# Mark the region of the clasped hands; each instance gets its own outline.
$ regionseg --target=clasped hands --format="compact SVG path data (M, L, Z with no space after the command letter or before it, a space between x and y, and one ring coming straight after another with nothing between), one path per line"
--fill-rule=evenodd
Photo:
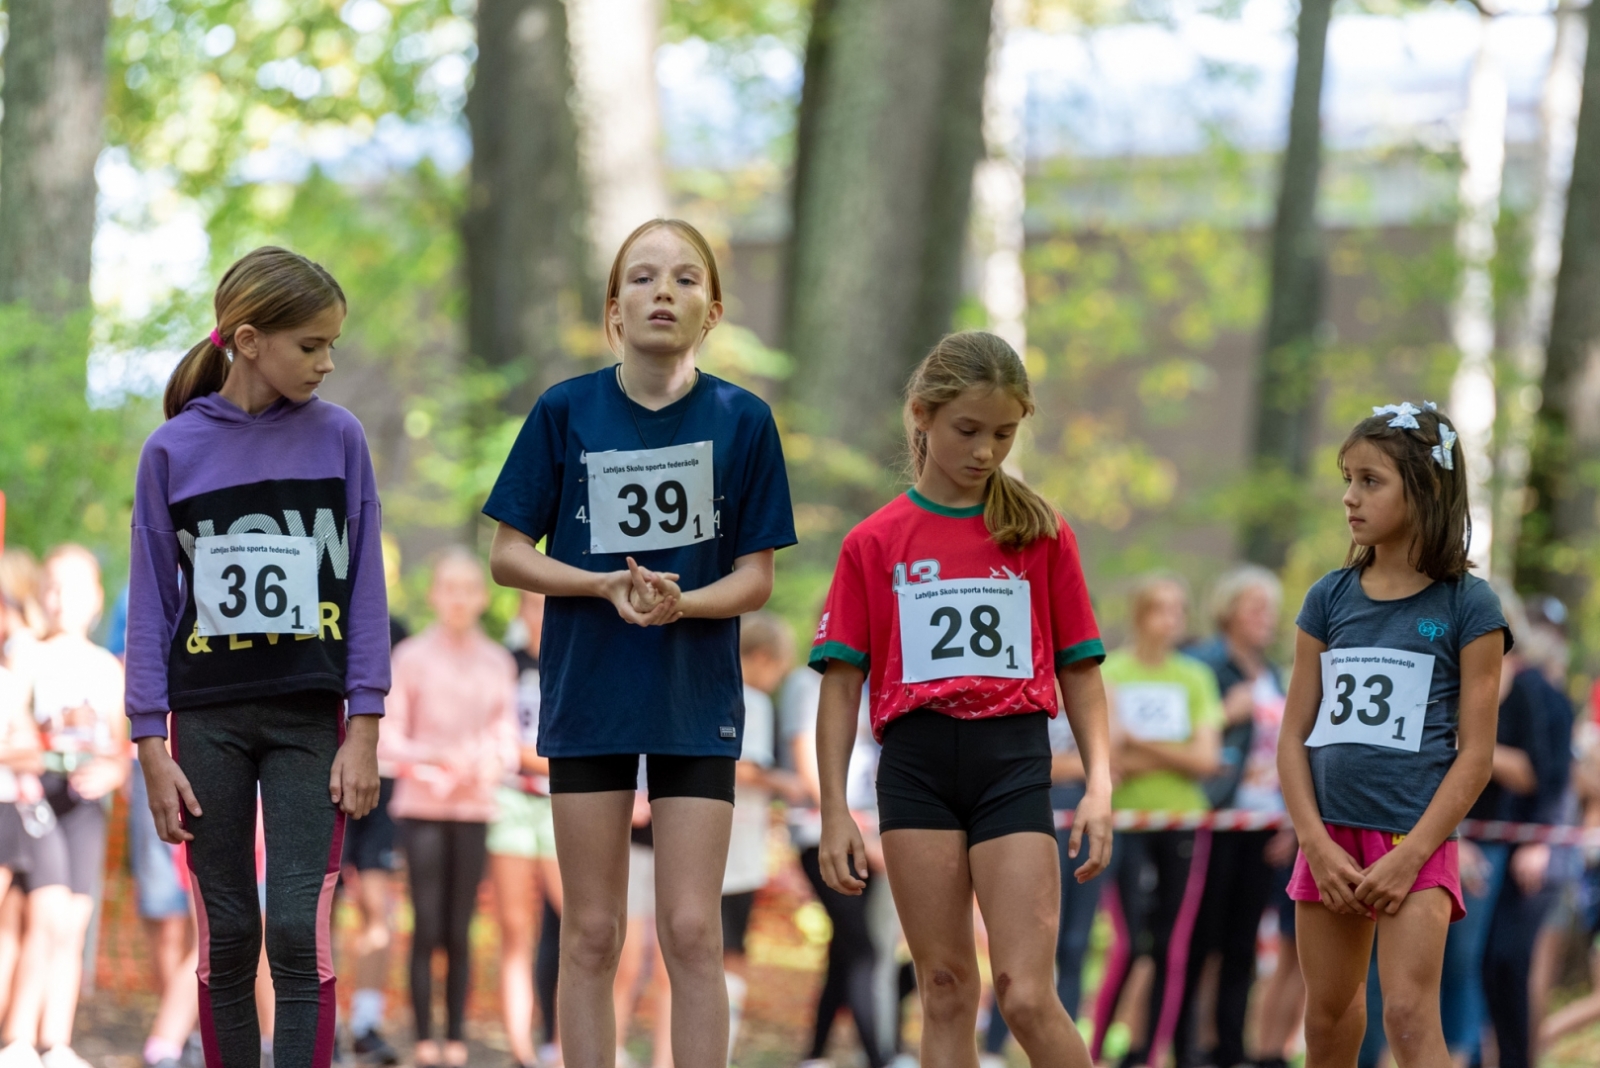
M663 625L674 622L684 615L681 603L682 592L677 583L680 575L670 572L657 572L641 567L631 556L626 558L628 569L606 575L604 582L606 595L622 618L627 622L644 627Z

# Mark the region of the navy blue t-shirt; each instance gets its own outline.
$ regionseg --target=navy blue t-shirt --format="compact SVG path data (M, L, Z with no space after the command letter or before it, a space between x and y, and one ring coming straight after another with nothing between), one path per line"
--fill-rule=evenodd
M557 384L533 407L484 508L485 514L545 543L550 557L587 571L606 572L624 569L626 554L648 569L677 573L683 590L703 588L731 573L736 557L796 544L793 517L780 439L770 409L755 394L703 372L687 396L654 412L625 397L614 366ZM548 598L541 651L541 714L537 751L550 758L630 753L739 757L744 726L738 619L683 619L665 626L642 628L624 622L609 602L599 598ZM692 524L693 481L653 485L644 477L645 490L607 484L606 501L590 501L591 454L678 448L709 442L712 477L709 532ZM689 544L626 553L590 551L601 534L590 522L609 508L626 531L674 529L685 537L698 530L710 536ZM672 455L671 466L692 469L696 462Z
M1459 710L1461 649L1494 630L1504 631L1507 651L1513 643L1497 597L1487 582L1472 575L1433 584L1408 597L1373 601L1362 589L1359 570L1347 568L1330 572L1309 589L1296 622L1300 629L1330 649L1381 648L1401 658L1408 653L1434 657L1419 748L1414 752L1370 744L1329 744L1308 749L1310 769L1320 813L1326 823L1398 834L1409 833L1421 817L1455 760ZM1382 687L1356 687L1352 681L1349 704L1366 706L1371 693L1382 693ZM1296 664L1296 670L1319 671L1320 664Z

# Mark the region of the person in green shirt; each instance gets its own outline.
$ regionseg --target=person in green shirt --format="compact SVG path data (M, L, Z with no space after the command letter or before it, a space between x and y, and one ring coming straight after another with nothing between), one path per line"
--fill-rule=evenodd
M1109 654L1101 669L1112 701L1113 770L1120 780L1113 793L1113 809L1194 812L1210 808L1201 783L1218 769L1223 709L1214 673L1202 663L1175 651L1187 627L1187 593L1181 579L1159 574L1138 582L1132 597L1132 645ZM1112 880L1103 903L1117 932L1096 1006L1094 1059L1101 1060L1101 1047L1131 965L1134 945L1149 945L1155 967L1145 1034L1128 1053L1124 1065L1160 1065L1172 1044L1183 999L1189 941L1204 888L1210 831L1152 831L1121 835L1111 865ZM1147 867L1157 875L1155 889L1146 892L1140 885Z

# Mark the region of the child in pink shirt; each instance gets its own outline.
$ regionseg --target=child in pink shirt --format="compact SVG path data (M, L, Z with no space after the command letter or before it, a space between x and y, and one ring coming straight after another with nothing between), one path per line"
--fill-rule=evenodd
M511 654L484 634L478 622L489 601L482 565L469 551L456 548L441 557L435 567L428 600L437 616L433 625L395 648L387 720L380 735L379 757L398 769L390 811L400 824L407 858L415 922L410 965L410 983L417 1038L415 1062L419 1066L465 1064L464 1013L469 974L468 931L486 861L487 824L495 815L494 791L505 775L517 767L516 666ZM431 1037L431 956L440 947L448 956L446 1041L443 1051Z

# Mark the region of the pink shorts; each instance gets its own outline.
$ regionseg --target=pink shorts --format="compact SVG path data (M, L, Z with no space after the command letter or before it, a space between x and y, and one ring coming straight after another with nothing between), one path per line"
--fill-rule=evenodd
M1435 887L1443 888L1449 893L1452 903L1450 922L1454 923L1465 917L1466 913L1460 881L1458 843L1452 839L1441 844L1422 866L1411 889L1411 893ZM1406 836L1325 823L1325 828L1335 843L1346 851L1360 868L1366 868L1396 847ZM1320 902L1320 894L1303 851L1297 855L1287 892L1292 900L1302 902ZM1376 911L1371 911L1372 918L1376 920Z

